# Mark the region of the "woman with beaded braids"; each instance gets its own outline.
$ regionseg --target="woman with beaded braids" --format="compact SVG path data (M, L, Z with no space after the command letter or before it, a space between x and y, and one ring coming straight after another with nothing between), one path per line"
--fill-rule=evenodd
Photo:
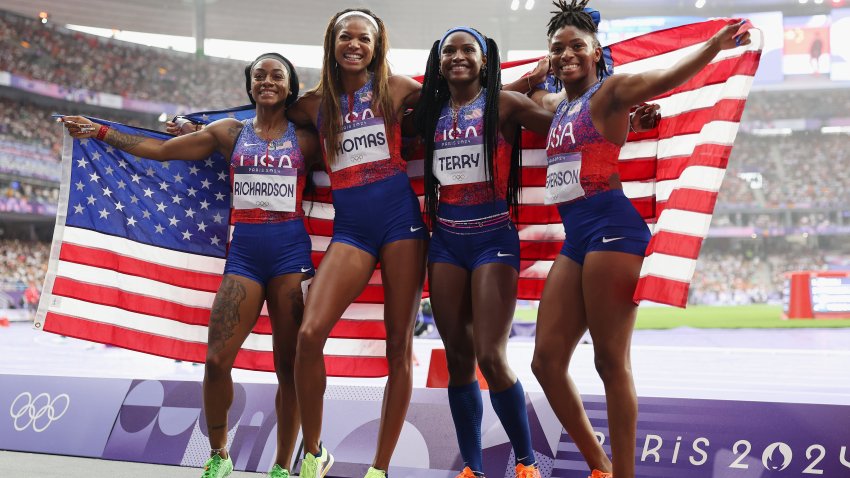
M228 251L223 279L213 301L209 322L208 346L203 385L204 416L211 449L210 458L205 465L203 478L222 478L232 473L233 463L227 449L228 414L233 398L232 368L238 352L255 325L263 305L267 302L272 331L275 368L279 384L276 400L277 422L277 452L270 478L287 478L295 446L300 420L295 390L294 369L297 334L304 307L302 284L313 275L310 238L303 224L302 194L309 170L321 159L318 139L312 128L298 128L286 119L285 112L298 96L298 77L291 63L279 53L262 54L244 69L249 100L256 106L256 117L245 121L227 118L216 121L202 129L166 141L126 134L77 116L64 116L64 124L74 138L95 138L139 157L162 161L173 159L202 160L217 151L229 160L231 174L233 235ZM251 186L259 181L275 187L281 194L271 195Z
M631 371L630 341L638 307L632 300L650 234L644 222L624 195L617 170L617 159L629 128L629 109L682 84L706 66L720 51L749 43L749 33L736 36L742 22L731 21L700 47L668 69L634 74L617 74L603 79L602 50L596 37L597 27L585 9L588 0L558 0L548 27L549 48L552 70L565 87L560 93L547 95L542 102L555 116L548 135L547 154L548 161L546 203L558 205L566 233L565 243L547 278L539 307L533 370L557 416L592 469L592 477L634 478L637 413L637 400ZM606 395L612 459L608 458L596 438L575 385L566 372L577 344L586 330L592 335L596 368L602 380Z
M553 116L521 93L502 91L498 46L494 41L467 26L450 29L432 48L426 70L421 99L414 113L414 121L425 145L425 208L433 229L428 259L431 304L437 326L445 346L449 373L448 396L464 467L459 477L470 478L483 475L481 434L482 402L476 371L476 361L489 385L492 405L507 433L515 453L517 478L539 477L531 441L523 387L507 362L506 347L515 307L520 260L519 235L511 219L511 211L517 213L520 182L520 125L545 135Z
M422 220L419 204L406 173L407 167L400 154L401 138L400 124L403 112L416 104L422 86L408 77L391 75L386 58L389 45L384 23L370 11L348 9L334 15L327 27L324 40L324 61L319 85L299 100L288 113L296 124L313 125L320 133L326 168L330 178L335 212L333 237L308 295L304 318L299 334L295 377L301 412L305 454L300 475L305 478L320 478L326 474L334 460L320 441L326 373L323 351L326 340L346 309L364 289L379 262L384 291L384 320L389 371L384 397L376 455L366 477L384 478L401 431L412 391L412 332L423 286L428 233Z

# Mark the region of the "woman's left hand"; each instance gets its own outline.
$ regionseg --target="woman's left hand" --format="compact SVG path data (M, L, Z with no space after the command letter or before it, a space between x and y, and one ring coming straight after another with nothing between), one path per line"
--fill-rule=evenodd
M739 30L743 27L748 20L730 20L730 22L716 33L709 41L718 46L720 50L726 50L750 44L750 35L748 31L739 34Z

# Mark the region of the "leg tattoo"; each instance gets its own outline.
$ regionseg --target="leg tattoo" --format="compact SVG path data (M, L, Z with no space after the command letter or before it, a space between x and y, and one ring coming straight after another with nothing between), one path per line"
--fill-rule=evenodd
M225 346L227 341L234 335L234 331L239 322L239 309L247 294L245 286L234 280L225 277L215 298L210 317L209 340L209 347L212 352L220 352Z

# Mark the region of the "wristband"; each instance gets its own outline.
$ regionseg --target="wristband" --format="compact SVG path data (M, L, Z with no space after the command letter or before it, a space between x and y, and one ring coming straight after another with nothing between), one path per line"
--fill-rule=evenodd
M96 140L103 141L108 131L109 131L110 127L106 125L101 125L99 130L96 136Z

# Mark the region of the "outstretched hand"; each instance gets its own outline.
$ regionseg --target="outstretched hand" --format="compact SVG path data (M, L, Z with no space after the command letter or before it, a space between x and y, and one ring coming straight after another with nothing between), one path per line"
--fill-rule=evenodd
M174 122L170 121L166 122L166 132L175 136L180 136L194 132L195 132L203 128L203 125L199 125L194 123L189 120L182 117L177 117Z
M718 46L720 50L726 50L750 44L750 35L748 29L745 25L749 21L745 19L743 20L730 20L728 24L719 30L709 41L713 42Z
M550 70L550 63L549 56L547 55L540 59L534 69L527 75L532 79L533 79L539 83L545 81L546 77Z
M641 104L634 111L630 118L632 130L636 132L643 132L651 130L657 127L660 121L661 115L659 111L660 105L656 104Z
M96 136L101 125L93 122L85 117L77 116L64 116L57 119L57 121L62 122L65 127L73 138L81 139L84 138L91 138Z

